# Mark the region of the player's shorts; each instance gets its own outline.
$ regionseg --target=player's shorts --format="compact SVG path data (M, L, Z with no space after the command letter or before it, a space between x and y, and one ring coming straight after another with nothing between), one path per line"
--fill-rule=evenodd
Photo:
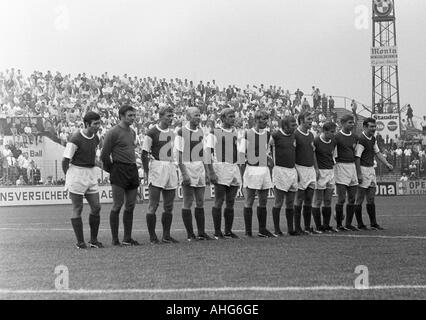
M316 185L316 172L314 167L309 167L301 166L296 164L296 168L298 175L298 181L299 181L298 185L298 189L301 190L305 190L308 188L315 189Z
M319 169L319 179L317 180L316 189L318 190L333 189L334 191L335 186L335 182L334 169Z
M243 183L242 182L240 170L237 164L233 164L225 162L220 162L216 163L213 163L213 167L218 179L218 180L217 184L227 186L239 186Z
M376 175L374 167L367 167L361 166L362 183L358 186L365 189L366 189L370 187L375 187L376 185Z
M148 183L155 187L161 188L165 190L172 190L177 189L178 185L178 181L177 168L175 163L168 161L164 161L154 160L150 163L149 170L148 179Z
M138 170L136 164L130 164L118 162L114 162L110 174L110 181L112 185L118 186L126 190L130 190L138 188L140 184Z
M273 184L272 181L269 167L261 166L253 166L247 165L245 170L243 179L244 181L244 187L247 188L257 190L267 190L273 188Z
M195 161L193 162L185 162L183 163L190 178L190 186L193 187L206 187L205 169L204 165L202 161ZM182 177L180 174L180 181L182 181Z
M338 162L334 167L335 180L336 184L339 184L349 186L357 186L358 184L358 177L357 175L355 163L342 163Z
M272 172L272 178L274 187L281 191L290 192L296 192L298 189L298 174L296 168L289 168L278 166L274 166Z
M78 195L90 194L99 193L96 171L96 167L89 168L85 167L76 166L71 164L66 174L65 190Z

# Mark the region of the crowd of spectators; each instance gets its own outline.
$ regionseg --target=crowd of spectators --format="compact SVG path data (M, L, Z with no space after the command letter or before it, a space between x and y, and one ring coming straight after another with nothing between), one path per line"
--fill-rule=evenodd
M234 107L237 112L238 124L239 128L249 128L254 124L254 112L261 108L269 111L271 116L271 127L277 127L279 117L291 114L296 115L307 108L316 113L316 127L328 117L336 120L337 116L334 111L335 103L333 98L321 93L319 88L312 87L311 93L313 105L311 106L305 94L299 88L293 93L278 86L248 85L243 89L233 85L221 88L213 80L205 83L201 81L197 84L187 79L162 79L154 77L141 78L125 74L121 77L115 75L111 76L106 72L99 76L87 75L83 73L73 77L69 74L64 75L59 72L53 73L49 71L45 73L35 71L27 78L20 71L12 68L0 73L0 114L4 117L42 117L43 122L41 127L34 123L28 123L23 119L23 123L11 124L9 133L26 143L38 143L42 134L57 138L60 143L65 144L69 136L75 129L83 126L81 119L83 114L90 110L101 114L102 120L101 136L118 121L118 109L121 104L130 103L139 111L135 125L138 134L143 134L146 128L157 121L159 107L168 104L174 107L176 114L176 125L184 121L186 107L197 106L202 112L203 125L216 122L218 113L226 104Z
M312 91L307 94L298 89L292 93L280 86L248 85L243 89L232 84L221 88L214 80L196 83L187 79L169 79L153 77L138 77L125 74L122 77L105 73L97 76L81 73L74 77L69 74L35 71L27 78L19 71L12 68L0 73L0 121L5 121L6 125L0 126L3 130L0 135L13 135L13 143L17 147L40 143L46 135L65 146L69 137L76 130L83 127L82 116L88 111L95 111L101 115L102 125L99 133L101 141L107 130L118 122L118 108L125 103L129 103L138 110L135 128L139 143L139 153L145 133L158 119L158 109L165 105L173 105L175 112L175 127L179 128L185 120L185 109L191 106L196 106L201 110L202 127L205 132L209 132L211 127L218 124L218 114L224 106L232 106L236 111L237 121L236 125L240 132L254 125L254 113L260 109L268 110L270 117L269 127L273 129L277 127L281 117L288 115L296 115L305 110L310 110L314 115L313 130L318 132L325 121L330 120L337 123L336 103L332 97L321 92L319 88L312 86ZM18 181L27 184L39 184L40 180L33 178L28 168L36 166L32 161L17 161L21 155L15 154L14 160L4 154L9 149L3 149L1 182L14 184ZM410 173L408 157L397 156L397 142L382 141L381 145L385 153L395 159L394 164L400 161L404 172ZM418 157L417 174L421 175L422 167L421 152L412 152L413 157ZM358 106L354 99L351 104L352 113L358 118ZM63 181L52 182L60 185Z

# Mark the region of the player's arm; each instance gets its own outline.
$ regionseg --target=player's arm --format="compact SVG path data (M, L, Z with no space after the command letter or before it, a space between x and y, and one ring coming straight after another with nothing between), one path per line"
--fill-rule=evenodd
M377 145L377 141L374 146L374 151L377 158L391 171L393 170L393 166L391 165L380 151Z
M241 165L239 165L241 176L243 176L245 171L246 165L246 161L247 145L248 141L247 143L246 134L241 140L238 146L238 157L239 161L237 162Z
M206 148L204 154L206 158L205 165L206 172L208 172L210 183L215 184L217 183L218 178L214 170L213 164L213 160L215 141L215 137L212 133L207 136Z
M145 181L147 181L149 170L149 155L151 151L152 145L152 138L148 135L146 135L143 142L142 151L142 164L144 172L144 177Z
M358 178L358 181L361 185L362 181L361 164L360 165L361 161L360 159L365 149L359 142L356 147L355 154L355 162L356 170Z
M183 181L182 180L182 185L190 185L190 178L187 172L186 166L183 162L183 147L184 143L183 138L180 134L175 137L175 144L174 142L175 147L177 150L177 158L178 166L181 172Z
M62 168L65 176L69 168L70 162L74 155L77 149L78 149L77 145L71 142L68 142L64 151L62 163Z
M313 159L314 167L316 174L317 181L319 178L319 174L320 176L319 169L319 168L316 155L316 148L314 143L313 148Z
M104 141L103 146L100 157L100 161L101 160L103 165L103 169L109 173L111 173L110 172L112 168L111 154L112 150L112 146L113 144L111 131L106 134Z

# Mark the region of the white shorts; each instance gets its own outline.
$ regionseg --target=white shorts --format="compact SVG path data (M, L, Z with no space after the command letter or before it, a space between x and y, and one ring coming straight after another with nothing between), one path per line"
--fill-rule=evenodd
M99 193L96 171L96 167L91 168L83 167L76 166L71 164L66 174L65 181L65 190L78 195L90 194Z
M366 189L370 187L375 187L376 185L376 175L374 167L367 167L361 166L362 183L358 186L365 189Z
M348 186L357 186L358 184L358 180L355 163L339 163L338 161L334 167L335 180L336 184L340 184Z
M272 176L274 187L275 187L279 190L283 191L288 192L288 191L295 192L298 190L298 174L296 169L294 168L289 168L277 166L273 166Z
M213 168L218 178L218 183L216 184L228 186L240 186L242 182L240 170L237 164L232 164L224 162L221 162L217 163L213 163Z
M178 181L177 168L174 162L167 161L163 161L153 160L150 164L149 169L148 180L148 184L166 190L172 190L177 189L178 185Z
M269 167L259 166L251 166L247 165L245 170L243 179L244 181L244 187L247 188L257 190L267 190L273 188Z
M335 184L334 169L319 169L319 178L317 181L316 189L320 190L331 189L335 190Z
M206 187L205 169L204 165L202 161L195 161L193 162L184 162L183 164L185 165L186 169L191 181L190 186L193 187ZM182 181L182 177L180 172L180 181Z
M314 167L309 167L301 166L296 164L296 168L298 175L298 181L299 181L298 185L298 189L301 190L305 190L309 188L315 189L316 185L316 172Z

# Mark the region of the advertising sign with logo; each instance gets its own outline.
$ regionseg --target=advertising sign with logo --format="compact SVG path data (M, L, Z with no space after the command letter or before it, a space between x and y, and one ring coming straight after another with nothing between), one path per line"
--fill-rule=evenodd
M400 134L400 128L399 115L397 114L376 114L372 116L374 117L372 118L376 119L377 130L377 134L380 134L385 140L388 135L389 139L394 139L398 136L399 138Z
M426 180L417 180L413 181L407 181L406 184L407 186L406 191L408 195L426 195Z
M376 67L385 66L394 66L398 65L398 50L397 46L390 46L386 47L372 47L371 50L371 65Z

